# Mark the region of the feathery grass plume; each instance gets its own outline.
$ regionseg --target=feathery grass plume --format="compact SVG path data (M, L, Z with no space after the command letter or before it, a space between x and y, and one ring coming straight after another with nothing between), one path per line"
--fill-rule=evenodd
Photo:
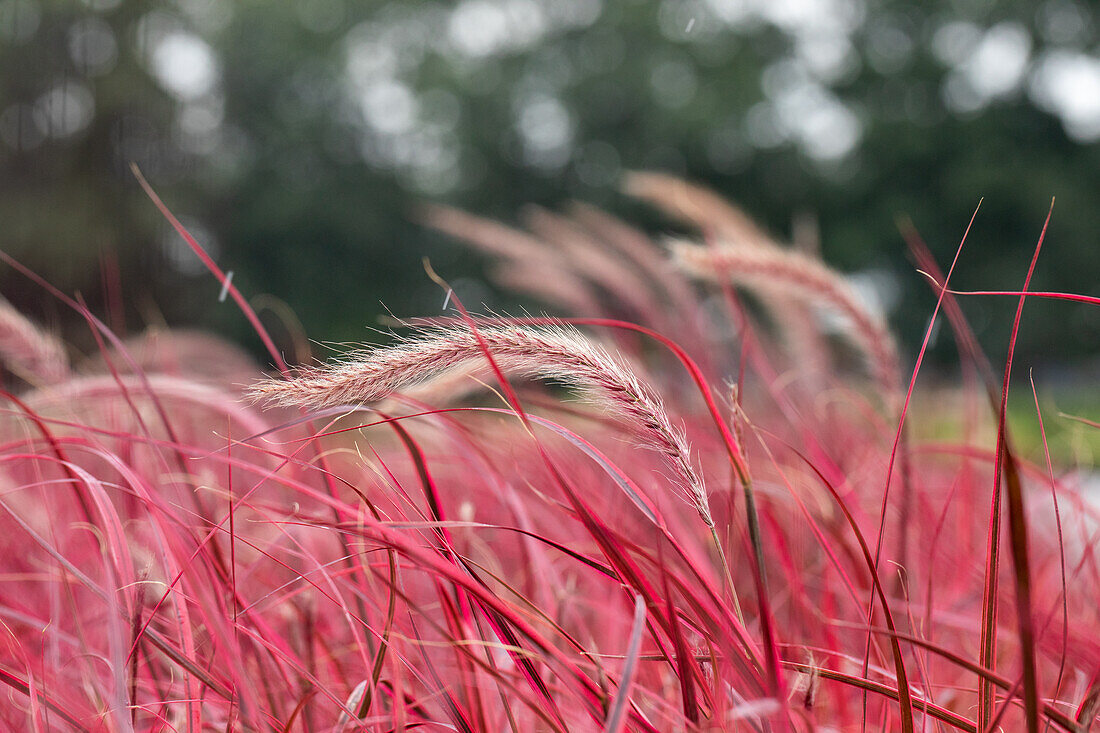
M602 312L600 303L588 287L577 278L546 277L544 270L521 263L508 263L491 269L490 274L494 282L512 292L522 292L532 295L542 302L562 308L571 313L585 314Z
M625 176L623 187L626 193L651 203L670 215L698 228L705 237L770 251L784 249L775 239L740 209L710 190L671 175L647 172L631 172ZM758 293L767 308L774 314L776 323L782 325L783 335L792 360L808 380L808 386L819 387L830 360L809 304L788 298L786 293L762 291ZM813 250L803 253L813 259Z
M572 202L568 209L570 217L575 223L604 245L633 262L650 281L650 287L657 286L666 293L672 308L682 316L691 313L699 306L692 289L682 273L670 265L661 247L642 231L594 206L579 202Z
M509 259L541 261L545 264L557 262L559 258L536 237L495 221L476 216L455 208L435 204L422 206L419 211L423 223L437 230L463 240L490 254Z
M818 261L803 254L774 247L753 247L736 244L727 244L716 247L704 247L681 240L672 240L670 245L674 260L689 273L698 278L714 282L727 278L735 284L787 296L814 305L827 305L844 316L849 323L848 336L865 354L875 378L891 401L899 384L899 358L895 341L882 315L866 306L840 274Z
M0 358L7 369L24 381L36 384L50 384L65 380L69 373L69 361L63 345L52 335L45 332L16 310L6 299L0 298Z
M656 302L651 284L623 258L616 255L600 240L573 220L536 206L527 206L524 216L526 227L550 246L561 251L566 266L593 284L599 293L608 295L635 315L653 323L660 323L662 313Z
M634 171L624 175L623 189L628 195L650 202L667 213L687 223L696 225L709 235L715 235L744 244L774 246L774 239L746 214L710 190L668 174Z
M457 209L440 205L424 205L418 211L424 224L458 239L488 254L503 260L502 268L493 275L502 274L505 287L527 291L543 302L577 313L593 313L601 311L600 302L584 277L574 271L562 253L531 234ZM554 278L545 278L548 271L554 271ZM546 280L553 280L555 284L547 285Z
M281 406L305 405L318 407L374 403L406 387L417 385L439 375L486 360L477 336L483 340L496 363L505 372L561 381L582 391L591 400L635 429L641 445L663 454L674 467L680 487L708 527L714 527L705 486L692 463L690 448L682 431L674 428L657 395L619 360L575 330L567 327L539 328L487 326L475 333L459 327L442 327L392 347L354 353L335 366L302 370L292 380L267 380L251 386L246 392L254 399Z
M549 304L583 315L605 312L610 308L620 316L652 324L661 331L673 327L667 309L660 306L659 289L634 257L623 257L596 232L575 219L534 206L527 206L523 216L526 232L444 206L421 206L420 213L425 224L461 240L486 253L503 260L503 267L493 274L503 275L505 287L529 293ZM546 274L554 271L553 284L548 284Z

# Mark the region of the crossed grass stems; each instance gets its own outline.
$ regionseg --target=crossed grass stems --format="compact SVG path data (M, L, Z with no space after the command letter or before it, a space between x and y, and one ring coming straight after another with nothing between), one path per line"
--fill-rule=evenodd
M905 391L899 353L885 320L807 246L783 248L736 209L704 189L657 174L633 174L626 188L701 231L702 245L678 238L658 248L643 234L600 211L579 204L566 216L532 208L528 233L437 206L423 210L425 221L492 254L498 277L574 318L472 317L456 298L457 316L412 322L413 334L388 347L348 353L334 365L288 370L249 304L147 188L255 325L285 377L253 384L246 394L278 408L265 415L233 403L232 388L204 385L128 360L127 348L79 302L71 301L101 341L108 376L87 377L71 370L64 347L9 308L0 308L0 348L10 372L36 388L10 399L34 438L7 459L49 465L73 489L75 514L99 531L111 557L99 579L25 517L14 498L5 512L68 579L107 606L110 679L92 679L92 701L54 680L48 688L9 667L1 670L7 686L31 702L29 716L53 714L79 730L95 715L119 729L179 719L193 728L211 719L255 728L313 725L335 708L342 727L443 719L458 729L702 729L709 725L784 730L822 724L992 731L998 724L1083 730L1096 712L1096 686L1066 688L1066 677L1095 667L1095 651L1069 641L1088 636L1080 591L1071 603L1060 517L1057 540L1030 549L1023 481L1042 482L1011 450L1003 407L1009 384L987 386L997 418L996 451L963 458L954 476L933 464L917 474L905 424L919 362ZM943 543L952 502L980 503L973 462L985 458L995 469L985 548L970 538ZM552 595L549 578L565 583L619 586L624 602L594 622ZM308 595L350 620L338 635L366 675L347 696L336 693L351 664L322 638L301 645L302 626L334 628L334 619L297 603ZM934 262L908 233L975 374L990 372ZM1013 635L998 619L1002 510L1007 514L1017 629ZM822 310L833 313L868 377L837 377L833 346L819 328ZM936 572L984 548L979 602L965 582L939 589ZM215 449L180 426L180 409L225 420L224 445ZM448 490L472 485L451 463L485 472L487 488L458 507L482 520L453 519ZM704 308L692 280L705 282L737 329L739 359L716 333L712 299ZM115 398L121 413L64 421L54 412L61 393L68 405ZM303 561L315 567L274 585L260 583L236 553L289 570ZM154 470L116 448L115 442L175 469L173 498L158 497ZM837 444L862 432L894 434L888 456ZM531 447L509 475L489 448L500 437ZM493 529L519 537L510 555L480 552L478 534ZM531 516L534 511L558 512L578 530L563 542ZM372 439L368 456L343 436L385 427L396 435L396 448ZM69 456L84 450L107 462L123 481L106 481ZM267 679L252 693L245 683L273 663L285 680L281 703ZM480 415L518 417L519 433L493 422L495 434L465 423ZM526 387L529 377L568 388L581 406ZM266 494L274 486L321 508L291 511ZM128 529L134 513L157 517L152 538ZM831 392L843 397L828 404L824 424L804 404ZM127 546L162 556L136 575ZM966 647L967 625L958 618L974 618L981 637L976 661ZM495 389L504 407L472 406L461 399ZM317 426L368 404L372 420ZM1089 568L1088 529L1069 552L1082 555L1073 579ZM794 547L807 529L817 547L802 567ZM321 530L337 554L290 534ZM275 618L276 598L298 610L298 624ZM1089 511L1049 470L1049 489ZM724 395L712 391L732 363L738 376ZM552 550L586 572L563 573L548 556ZM243 516L284 539L242 531ZM1035 559L1061 568L1056 582L1037 572ZM412 483L394 468L402 451L413 468ZM858 492L879 484L877 512ZM122 507L111 491L126 484L132 505ZM1047 632L1061 610L1061 643ZM943 611L932 603L936 592L953 600ZM562 443L589 460L563 459ZM925 581L924 604L912 602L919 581ZM1019 671L997 658L1007 647ZM599 343L579 327L612 335ZM231 507L221 520L210 499ZM778 328L759 327L761 309ZM865 458L884 475L857 467ZM121 374L107 354L131 368Z

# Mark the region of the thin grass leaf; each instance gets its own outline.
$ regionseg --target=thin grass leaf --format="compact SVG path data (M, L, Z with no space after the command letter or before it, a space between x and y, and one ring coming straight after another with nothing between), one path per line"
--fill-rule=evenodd
M699 705L696 693L696 678L698 668L689 652L681 627L673 596L669 585L667 569L662 561L660 565L663 595L666 603L667 623L675 654L676 676L680 686L682 702L685 718L692 724L699 724Z
M209 255L171 212L144 177L137 165L132 163L131 170L142 189L168 222L183 239L206 268L218 281L221 286L229 293L260 339L280 372L287 372L288 368L276 346L251 306L225 273L217 265Z
M1069 642L1069 597L1066 570L1065 541L1052 461L1043 418L1035 385L1033 373L1029 369L1029 382L1033 397L1048 475L1057 533L1057 541L1061 589L1059 605L1062 611L1062 629L1058 671L1051 698L1056 700L1060 693L1066 668Z
M842 512L846 521L858 543L868 570L872 579L872 587L878 599L891 635L891 646L897 683L897 698L900 704L901 718L901 728L904 733L913 733L914 729L913 708L904 659L899 643L891 609L878 578L878 572L862 532L843 499L832 484L808 460L803 459L820 480Z
M1100 297L1074 293L1056 292L1047 291L975 290L962 291L958 290L950 290L951 295L962 296L1007 296L1027 298L1035 298L1072 301L1094 305L1100 305ZM934 276L928 276L931 280L935 281Z
M858 675L854 675L835 670L788 661L783 663L785 668L818 675L821 679L830 680L843 683L867 692L872 692L898 702L901 698L898 688L893 688ZM942 707L921 702L921 710L930 716L951 725L957 729L969 733L978 733L978 729L974 722L952 711Z
M980 660L981 665L994 670L996 666L996 631L1002 477L1008 501L1009 526L1015 581L1017 619L1023 669L1023 695L1029 733L1037 733L1039 724L1038 684L1031 599L1031 578L1027 540L1027 526L1023 502L1022 489L1017 462L1009 446L1007 435L1007 403L1013 359L1025 298L1022 294L1018 302L1010 339L1002 388L997 441L997 460L995 464L987 557ZM988 727L993 706L992 691L987 680L981 679L979 683L978 725ZM1026 292L1037 263L1053 211L1053 199L1035 248L1021 292Z
M603 729L608 733L620 733L626 722L626 711L630 703L630 695L642 642L642 635L647 617L645 599L640 595L636 595L634 605L634 616L626 655L617 693L613 700Z
M29 682L15 673L0 667L0 682L9 687L32 699L34 704L40 704L57 715L76 731L90 731L82 723L59 704L47 696L45 692L37 689L33 690Z

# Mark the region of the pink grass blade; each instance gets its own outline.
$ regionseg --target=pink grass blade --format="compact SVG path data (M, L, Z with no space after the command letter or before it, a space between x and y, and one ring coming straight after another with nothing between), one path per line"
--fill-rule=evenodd
M430 569L442 579L459 585L475 596L483 606L492 610L501 617L507 619L510 627L530 641L537 650L564 667L563 676L573 680L581 685L588 696L588 712L594 715L598 708L598 692L587 678L568 663L556 646L546 639L521 617L513 612L502 599L489 592L484 585L458 566L439 556L437 552L425 549L421 543L384 524L368 522L365 526L371 536L376 537L419 565Z
M293 727L295 722L301 715L306 706L319 692L315 689L309 689L304 692L293 710L282 727L282 733L290 733Z
M980 647L980 664L990 669L996 669L996 639L1002 478L1007 496L1012 558L1015 572L1017 619L1023 669L1023 696L1029 733L1037 733L1039 725L1038 685L1031 600L1031 583L1026 520L1018 465L1007 441L1007 403L1013 358L1026 296L1020 295L1014 319L1002 385L997 438L997 458L994 469L982 621ZM988 681L982 678L979 682L979 701L978 724L983 727L988 726L993 711L993 690ZM1026 293L1037 263L1053 211L1053 199L1031 260L1021 293Z
M996 381L988 357L982 349L959 304L954 292L944 285L948 279L941 269L911 221L903 218L899 223L899 229L921 272L925 272L929 275L928 279L938 299L945 294L942 300L944 312L952 328L960 356L971 362L985 384L989 397L991 406L996 410Z
M172 435L172 425L156 391L151 387L148 377L131 356L122 341L97 317L91 312L79 297L75 298L70 297L50 284L42 277L0 249L0 260L12 267L48 292L52 296L80 315L87 321L92 334L101 350L105 353L102 338L106 338L124 359L140 381L145 392L151 400L162 423L172 438L173 443L179 442ZM130 404L140 424L143 423L140 413ZM112 369L112 373L119 382L120 376ZM187 469L181 466L182 474L188 475ZM124 396L128 397L128 393L123 389Z
M783 667L806 673L816 674L822 679L834 681L855 687L866 692L871 692L896 701L902 699L898 689L863 677L835 670L785 660ZM978 733L977 727L974 722L951 710L935 705L922 703L921 707L928 715L944 722L959 730L969 733Z
M68 468L71 464L60 442L50 429L40 415L36 412L22 400L6 390L0 390L0 397L9 400L14 404L29 418L46 441L54 455L72 482L70 485L84 516L90 524L95 524L92 515L92 510L85 495L78 490L79 480L76 474Z
M447 527L438 488L430 472L427 460L419 445L398 421L390 421L390 426L397 434L413 462L417 475L430 510L430 515L436 524L435 530L440 541L440 551L477 577L473 571L453 549L453 540ZM469 597L456 588L457 608L449 609L448 620L452 627L452 632L459 638L459 632L469 627L474 619ZM475 717L479 717L482 709L478 687L469 680L464 680L462 686L470 692L469 704ZM460 673L464 676L475 674L470 668L465 657L460 655L459 660ZM451 599L445 596L441 590L440 598L446 608L451 603ZM379 413L383 417L388 417L383 413ZM538 680L537 671L534 678ZM518 647L518 639L514 645Z
M1029 369L1029 382L1033 397L1048 475L1056 524L1061 590L1060 605L1062 612L1062 630L1058 672L1051 697L1057 699L1061 689L1067 661L1069 627L1069 608L1068 587L1066 573L1065 542L1052 461L1043 418L1032 373Z
M887 469L880 508L880 522L877 534L875 554L875 566L878 567L883 544L886 515L895 462L905 433L904 428L909 408L923 361L928 348L938 315L943 305L945 293L941 291L939 295L928 324L912 371L904 400L902 404ZM974 211L960 242L945 279L945 287L953 274L981 205L980 201Z
M987 726L983 729L982 733L996 733L1001 730L1000 726L1001 722L1008 711L1014 698L1019 695L1022 679L1017 679L1015 683L1007 690L1005 698L997 708L994 715Z
M887 511L895 463L903 446L906 419L916 383L945 294L941 291L925 332L909 381L906 392L898 417L898 423L888 463L881 500L873 563L876 570L879 566L884 542ZM949 283L981 205L979 200L958 246L945 280ZM862 670L865 675L868 669L870 654L870 636L868 635ZM868 623L870 624L874 611L873 603L868 601ZM873 580L872 595L877 591L877 572ZM902 527L901 531L908 532L908 527Z
M389 579L389 590L385 620L372 667L369 684L366 688L357 713L360 719L366 718L375 699L375 691L379 683L388 651L390 647L397 607L397 559L396 554L392 549L386 548ZM364 501L375 520L381 522L382 517L375 505L364 497Z
M1067 419L1087 426L1100 429L1100 422L1099 422L1082 417L1060 412L1058 416Z
M546 701L556 720L561 721L560 712L558 712L547 687L537 670L526 655L511 650L520 648L519 640L514 633L506 617L487 607L483 607L494 630L509 647L509 653L524 675ZM513 389L501 370L494 360L488 346L482 337L457 296L452 296L455 306L469 323L471 329L508 399L510 404L519 416L526 422L526 416ZM434 487L420 459L417 468L422 481L426 481L425 490L434 511L438 513L438 499L434 497ZM454 293L452 289L433 272L425 261L425 266L429 272L446 291ZM410 449L416 460L418 453L414 444L406 443L406 447ZM408 433L402 433L404 438Z
M695 676L698 668L690 655L685 641L669 584L665 565L661 562L662 576L661 574L663 596L666 605L667 623L676 658L677 679L681 689L681 696L685 718L693 725L697 725L699 721L699 708L695 685Z
M1094 680L1077 709L1075 719L1079 725L1078 728L1087 732L1091 728L1098 710L1100 710L1100 685Z
M655 506L638 486L616 465L593 445L575 433L554 422L535 415L527 416L531 422L546 428L562 437L592 459L612 480L637 509L652 523L666 532L664 521L659 515Z
M169 223L184 240L196 255L234 300L262 342L279 371L286 373L289 368L254 310L237 288L203 248L178 220L147 181L136 164L131 164L131 170L142 189Z
M233 695L229 686L214 677L177 648L154 629L146 627L143 633L158 649L209 688L227 700L232 699ZM0 505L21 527L31 538L83 586L105 602L109 601L107 592L89 576L81 571L59 552L5 504L0 500ZM32 455L8 455L8 459L40 458Z
M980 290L970 290L966 291L954 290L948 290L952 295L959 296L1005 296L1059 300L1083 303L1091 305L1100 305L1100 297L1073 293L1044 291ZM934 281L934 277L928 278Z
M873 633L888 636L894 635L900 640L926 650L960 668L990 681L993 685L1006 692L1018 689L1021 682L1018 678L1016 683L981 666L962 654L917 636L900 632L892 632L888 629L879 627L869 628ZM1051 724L1055 725L1070 733L1077 733L1078 727L1070 717L1051 702L1042 702L1042 711ZM861 629L866 627L859 625Z
M913 703L907 676L905 663L889 603L883 591L876 565L865 539L847 505L837 490L819 470L803 456L803 460L816 475L821 483L827 490L839 508L858 543L871 578L872 589L879 601L887 626L891 633L891 642L897 685L897 692L901 713L901 729L906 733L914 733ZM866 677L866 670L862 675Z
M36 703L42 705L58 716L76 731L85 732L90 730L74 717L58 702L50 698L45 692L34 689L28 681L16 674L0 666L0 683L30 698Z
M698 365L675 341L649 328L617 319L591 318L571 318L564 322L576 325L587 325L631 330L653 339L671 351L687 371L704 401L708 412L722 439L723 446L732 467L743 486L750 483L749 473L740 445L722 416L710 386ZM763 572L759 556L754 554L754 580L761 611L761 628L769 681L773 695L778 698L783 685L779 675L779 655L773 626L771 620L770 601L762 586ZM504 320L509 323L540 325L560 321L544 318L517 318ZM511 405L518 405L513 392L509 386L505 391ZM464 320L476 327L476 323L459 304ZM526 420L526 413L520 413L522 419Z
M749 485L749 474L739 446L719 412L709 387L699 367L676 342L650 329L626 322L607 319L575 319L580 322L593 322L602 325L615 325L650 336L670 349L688 370L706 402L712 418L722 434L727 453L741 482L745 485ZM772 696L779 699L783 684L779 674L779 655L771 620L770 602L762 584L764 570L757 555L753 568L760 611L761 627L764 640L769 687ZM456 297L456 305L466 323L476 335L504 390L509 403L526 424L529 418L519 405L518 397L492 358L490 351L478 332L476 323ZM565 490L576 508L583 511L583 503L539 446L559 486ZM626 559L613 544L601 541L601 547L615 566L615 558ZM644 586L639 584L640 576L635 572L628 572L627 578L633 577L632 587L641 592ZM602 528L598 522L586 521L586 527L591 532ZM429 272L441 287L451 290L429 267ZM630 563L620 567L620 572L631 567ZM593 534L598 539L603 535L603 531ZM581 516L592 516L585 510Z
M630 703L630 696L641 647L642 639L646 618L646 601L640 594L635 597L633 622L626 656L618 690L612 702L604 727L605 733L620 733L626 722L626 711Z
M545 705L556 721L564 727L564 721L550 693L548 686L539 670L523 650L523 645L506 616L480 603L479 605L494 632L506 647L510 656L534 690L540 694ZM417 465L417 470L425 487L433 517L436 521L435 530L439 535L442 545L440 552L458 567L464 570L481 585L485 583L472 567L458 554L453 550L450 535L442 519L438 494L428 473L423 457L417 448L413 454ZM473 620L469 597L459 588L455 588L459 608L450 608L447 617L455 634ZM472 704L476 710L481 710L476 686L467 684L475 694ZM460 669L463 674L471 674L464 657L460 657ZM397 422L391 424L403 434L403 439L411 440ZM440 595L445 608L452 600Z

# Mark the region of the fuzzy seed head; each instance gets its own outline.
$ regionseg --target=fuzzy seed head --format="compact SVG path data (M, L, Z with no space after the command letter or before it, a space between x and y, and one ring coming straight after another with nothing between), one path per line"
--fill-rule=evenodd
M388 348L355 352L336 365L303 370L290 380L268 380L254 385L247 391L251 398L274 405L323 407L375 403L394 393L460 369L480 365L488 372L488 363L479 336L498 367L507 373L562 382L580 390L590 401L631 427L641 445L663 454L676 471L678 485L709 527L713 524L705 487L691 460L691 452L683 431L673 426L657 395L620 360L572 328L560 327L535 329L515 326L485 326L476 333L463 328L439 328Z

